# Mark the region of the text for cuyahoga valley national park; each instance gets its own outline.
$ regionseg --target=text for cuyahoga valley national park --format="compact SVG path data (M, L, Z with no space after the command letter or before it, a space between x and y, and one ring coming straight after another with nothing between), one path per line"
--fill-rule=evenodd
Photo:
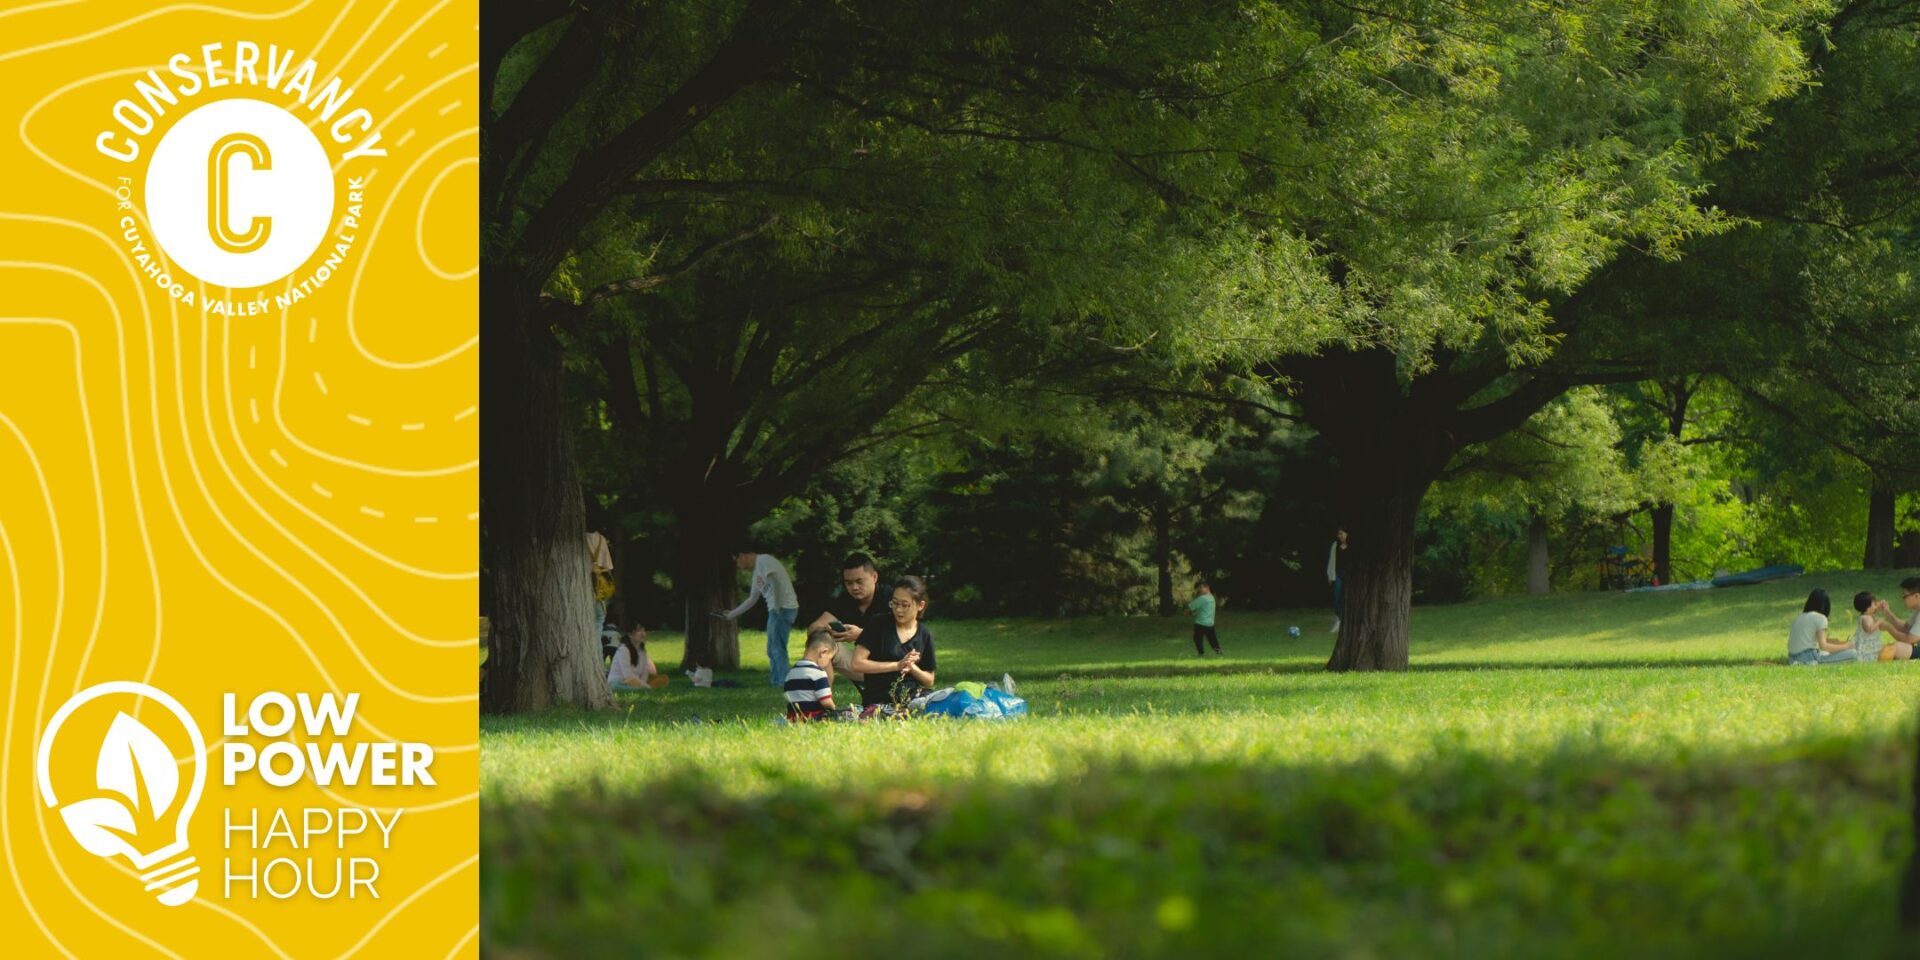
M216 42L203 45L194 53L175 53L167 59L165 76L155 67L133 81L133 95L117 100L111 108L112 123L95 137L95 147L102 155L130 165L142 156L144 140L169 114L188 111L192 100L226 86L249 86L291 99L286 108L304 107L313 122L325 123L326 149L337 154L335 167L357 158L387 156L373 113L361 106L342 112L355 93L336 75L319 84L317 63L309 58L294 67L295 51L244 40L228 45ZM227 298L201 295L141 233L141 213L134 202L135 182L133 176L118 176L115 190L117 225L129 254L145 277L182 305L199 306L208 314L245 318L288 309L314 293L337 274L354 244L362 221L366 176L350 176L344 184L346 203L327 245L315 252L319 259L280 290L227 291Z

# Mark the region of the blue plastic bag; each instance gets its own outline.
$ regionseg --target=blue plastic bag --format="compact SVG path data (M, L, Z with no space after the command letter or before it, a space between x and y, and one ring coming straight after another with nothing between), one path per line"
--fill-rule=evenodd
M1027 715L1027 705L1024 699L1004 692L988 685L984 690L984 696L977 697L964 689L950 688L935 692L923 707L926 714L958 718L995 719Z
M1000 716L1007 717L1025 716L1028 712L1028 707L1025 699L1012 694L1006 693L994 687L988 687L985 693L985 701L998 707Z
M960 717L968 715L969 710L976 707L981 702L966 691L954 688L936 692L925 706L924 712L929 715Z

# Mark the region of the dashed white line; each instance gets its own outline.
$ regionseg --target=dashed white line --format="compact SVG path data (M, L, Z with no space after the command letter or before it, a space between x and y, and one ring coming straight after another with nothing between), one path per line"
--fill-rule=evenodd
M383 92L390 92L404 80L404 74L396 75L392 81L383 89Z
M313 491L323 497L331 499L333 494L316 482L310 484Z
M372 507L362 505L359 509L360 513L376 518L385 518L385 513Z
M277 449L270 448L269 454L272 459L282 467L288 467L287 462Z
M447 49L448 43L443 42L427 54L427 58L431 60L435 58Z
M325 396L328 392L326 384L318 370L313 372L313 377L319 391Z
M345 416L350 421L363 426L372 426L372 421L366 417L350 413Z

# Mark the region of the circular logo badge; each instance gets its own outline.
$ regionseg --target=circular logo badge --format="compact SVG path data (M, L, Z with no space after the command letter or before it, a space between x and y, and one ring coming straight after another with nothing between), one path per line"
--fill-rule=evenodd
M233 288L259 287L285 278L313 255L328 234L336 197L329 158L317 137L290 112L261 100L238 98L209 103L186 114L162 137L152 152L145 183L146 210L154 240L178 269L211 284Z

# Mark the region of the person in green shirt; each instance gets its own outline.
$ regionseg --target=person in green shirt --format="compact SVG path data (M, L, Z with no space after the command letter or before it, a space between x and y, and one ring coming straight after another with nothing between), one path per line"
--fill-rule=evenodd
M1197 655L1204 657L1205 649L1203 642L1210 645L1216 654L1221 652L1215 625L1216 600L1207 581L1200 580L1195 583L1195 595L1187 606L1193 615L1193 640Z

